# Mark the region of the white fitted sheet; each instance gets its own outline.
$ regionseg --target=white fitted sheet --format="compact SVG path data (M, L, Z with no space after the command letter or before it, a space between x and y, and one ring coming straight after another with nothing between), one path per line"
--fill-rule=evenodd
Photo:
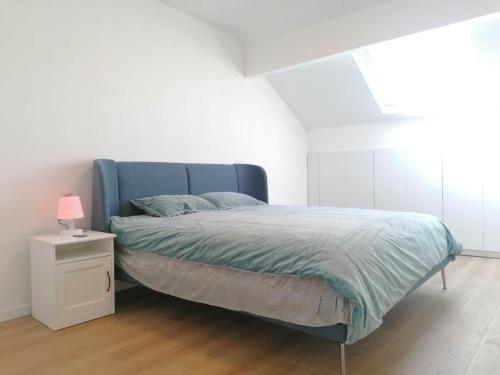
M148 252L123 248L116 251L116 261L118 266L139 282L151 289L184 299L279 320L295 324L313 327L329 326L340 323L350 324L350 306L348 301L333 290L323 278L306 278L250 272L230 268L180 260Z

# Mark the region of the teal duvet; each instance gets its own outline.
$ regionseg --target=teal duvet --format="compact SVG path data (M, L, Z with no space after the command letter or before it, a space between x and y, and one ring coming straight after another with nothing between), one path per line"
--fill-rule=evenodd
M225 266L247 271L306 277L324 277L337 293L348 299L351 305L351 323L348 327L348 343L352 343L364 337L381 325L383 316L415 286L430 270L448 257L453 257L463 249L454 239L444 224L435 217L423 214L354 209L313 208L282 206L258 206L254 207L243 207L227 210L198 212L170 218L158 218L146 216L113 217L111 228L119 244L133 250L147 251L182 260Z

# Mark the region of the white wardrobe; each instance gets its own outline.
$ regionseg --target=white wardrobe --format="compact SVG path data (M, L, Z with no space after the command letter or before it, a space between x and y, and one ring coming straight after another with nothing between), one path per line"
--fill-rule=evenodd
M500 255L500 168L492 164L490 169L487 164L498 160L496 156L483 157L473 156L465 152L450 153L443 155L439 152L425 149L399 148L389 149L357 150L327 153L313 153L309 155L308 166L309 206L320 206L350 207L427 213L440 218L447 224L457 239L468 250L479 255Z

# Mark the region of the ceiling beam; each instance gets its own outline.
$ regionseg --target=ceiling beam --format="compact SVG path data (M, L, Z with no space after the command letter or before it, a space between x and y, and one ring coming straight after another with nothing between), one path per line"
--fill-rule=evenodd
M245 75L250 76L258 76L329 57L341 53L372 44L435 28L495 13L500 11L500 0L394 0L393 1L301 30L285 34L275 38L245 46Z

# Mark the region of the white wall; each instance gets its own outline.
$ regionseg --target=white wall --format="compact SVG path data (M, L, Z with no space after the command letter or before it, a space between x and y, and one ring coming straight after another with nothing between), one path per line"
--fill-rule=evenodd
M487 153L498 148L498 140L500 136L500 128L498 124L500 114L494 107L492 112L482 107L477 108L471 107L469 113L457 113L455 117L446 117L430 119L419 119L372 123L344 126L335 126L328 128L312 129L308 131L309 153L342 151L357 149L370 149L404 147L417 148L421 147L436 149L444 153L464 152L469 153Z
M264 166L268 172L271 203L306 204L306 135L302 126L265 79L245 79L242 74L242 50L234 38L225 32L152 0L1 0L0 5L0 171L1 175L0 192L0 320L29 312L30 291L28 235L59 230L54 219L59 194L69 192L81 195L87 217L81 224L89 224L91 192L91 161L95 158L176 162L255 163Z
M405 121L401 121L370 123L358 125L337 126L326 128L312 129L308 131L309 152L313 153L320 152L330 152L360 149L369 149L402 147L429 142L434 145L439 145L442 132L441 127L435 126L435 122L428 120L409 120Z

